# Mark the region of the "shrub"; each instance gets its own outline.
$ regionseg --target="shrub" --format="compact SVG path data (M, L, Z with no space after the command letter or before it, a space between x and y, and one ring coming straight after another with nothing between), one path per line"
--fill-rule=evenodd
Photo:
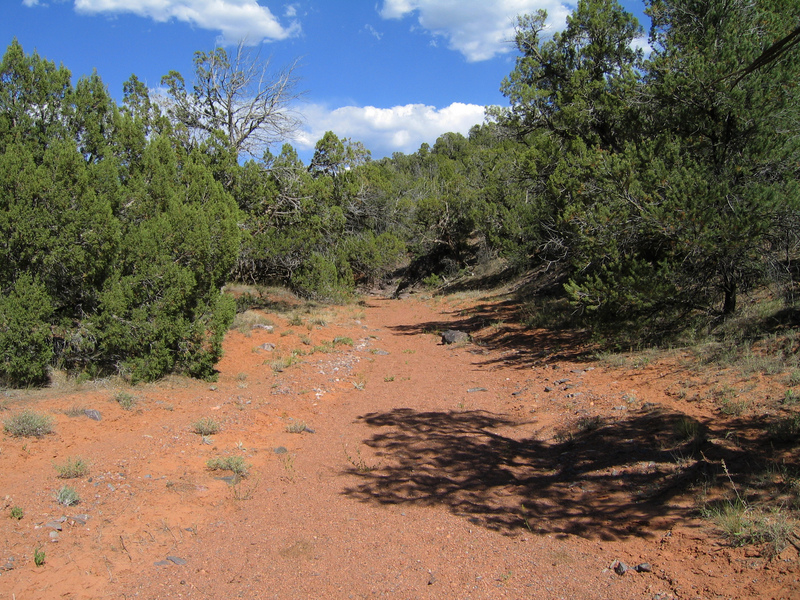
M136 398L130 394L126 392L120 392L114 397L114 401L116 401L120 406L122 408L129 411L133 409L136 404Z
M207 460L207 468L212 471L219 470L225 470L233 472L236 475L240 477L246 477L249 467L242 457L236 456L230 456L226 457L217 457Z
M213 435L220 431L220 426L218 422L211 418L204 417L195 422L192 427L195 434L204 436Z
M71 457L63 464L56 464L54 467L58 473L58 477L65 479L82 477L88 473L90 464L80 457Z
M63 486L55 493L54 497L58 503L64 506L73 506L79 504L80 500L79 495L75 489L69 486Z
M4 421L4 429L6 433L15 437L41 437L53 432L53 421L52 417L27 410L16 414Z
M21 507L17 506L15 506L11 508L10 513L10 518L17 520L21 520L24 516L24 513Z

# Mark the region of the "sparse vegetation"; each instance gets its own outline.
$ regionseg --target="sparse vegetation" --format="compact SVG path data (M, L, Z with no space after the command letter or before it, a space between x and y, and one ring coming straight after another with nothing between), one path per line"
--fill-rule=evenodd
M52 417L35 412L31 410L25 410L11 416L3 422L4 426L4 431L8 434L15 437L41 437L52 433L54 421Z
M204 417L193 423L192 428L193 432L202 436L207 436L217 434L220 430L220 424L212 418L208 417Z
M42 547L37 547L34 551L34 564L38 567L45 565L46 555L45 551L40 548Z
M127 392L120 392L114 396L114 401L117 402L123 410L131 411L136 406L137 400L134 396Z
M225 457L216 457L208 460L206 464L208 469L214 471L219 470L230 471L240 477L247 477L249 466L241 456L227 456Z
M293 421L286 426L286 431L289 433L301 433L305 432L308 428L307 424L303 421Z
M76 505L80 503L80 497L77 491L70 486L62 486L54 495L54 497L59 504L67 507Z
M54 467L58 473L58 477L63 479L78 478L85 476L89 471L89 463L80 457L69 457L64 464L55 464Z
M10 509L10 513L9 515L11 519L17 520L21 520L24 516L24 512L22 508L18 506L14 506Z

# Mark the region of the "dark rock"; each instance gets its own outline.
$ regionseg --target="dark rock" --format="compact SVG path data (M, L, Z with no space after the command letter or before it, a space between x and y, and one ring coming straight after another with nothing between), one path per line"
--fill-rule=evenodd
M629 567L624 563L620 561L615 561L614 569L615 573L616 573L621 576L625 574L629 569Z
M101 421L101 414L98 410L94 409L86 409L85 408L84 413L89 419L97 421Z
M442 344L451 344L463 342L467 342L469 339L469 335L463 331L453 330L447 330L442 335Z
M635 569L638 572L643 573L647 573L652 572L652 566L648 563L644 562L646 563L641 563L636 566Z
M184 559L176 556L167 556L166 559L171 562L177 565L186 565L187 563L188 562Z
M544 390L545 392L549 392L553 391L553 388L549 386L545 386Z

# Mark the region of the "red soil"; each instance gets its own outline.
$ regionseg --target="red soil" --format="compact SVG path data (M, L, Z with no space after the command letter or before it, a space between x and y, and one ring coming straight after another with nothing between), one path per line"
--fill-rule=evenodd
M25 407L54 416L56 432L41 438L3 437L0 443L0 501L0 570L0 598L4 600L124 598L595 598L624 599L800 598L800 566L792 544L776 556L765 546L731 547L696 509L704 480L726 488L720 465L744 460L758 423L721 415L709 389L741 384L723 373L692 374L677 357L611 368L582 357L582 341L510 325L510 308L499 301L464 296L428 300L368 298L364 305L327 309L323 319L303 314L303 325L290 326L285 316L268 315L276 329L228 334L216 384L179 378L129 388L112 381L6 394L4 420ZM750 377L748 414L774 413L779 388L765 377ZM206 469L208 459L221 456L242 456L250 466L248 477L233 485L221 478L231 473ZM87 477L59 480L53 466L78 455L92 464ZM675 438L683 423L693 423L707 438L700 455ZM435 333L452 327L471 330L476 343L446 346ZM76 487L82 502L63 508L52 495L65 484ZM222 431L204 440L191 426L205 416L220 422ZM269 363L300 348L307 354L279 373ZM614 573L614 560L632 567L649 562L651 572ZM70 408L98 409L103 420L66 416ZM125 411L113 399L120 390L137 397L133 410ZM309 351L338 337L352 338L331 352ZM49 522L66 516L56 542L51 540ZM290 433L286 427L303 422L314 432ZM35 566L33 556L38 547L46 553L44 565ZM8 518L12 505L25 510L22 520ZM734 426L738 436L724 436Z

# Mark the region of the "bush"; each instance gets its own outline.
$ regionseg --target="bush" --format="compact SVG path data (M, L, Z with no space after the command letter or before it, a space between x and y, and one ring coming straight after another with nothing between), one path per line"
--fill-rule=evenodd
M211 418L200 418L192 425L194 433L204 436L213 435L220 431L220 426L218 422Z
M53 357L52 337L48 321L53 311L51 301L44 286L24 273L6 293L0 294L0 358L0 379L13 386L24 386L44 383L47 379L47 369Z
M207 460L207 468L212 471L217 470L227 470L232 472L239 477L246 477L249 467L242 457L236 456L230 456L226 457L217 457Z
M27 410L16 414L4 421L4 429L6 433L15 437L41 437L53 432L53 418L49 416L40 414L29 410Z
M73 506L80 503L80 499L79 495L75 489L69 486L63 486L55 493L54 497L58 503L64 506Z
M54 467L58 473L58 477L64 479L77 478L85 476L89 470L89 463L80 457L69 457L64 464L56 464Z

